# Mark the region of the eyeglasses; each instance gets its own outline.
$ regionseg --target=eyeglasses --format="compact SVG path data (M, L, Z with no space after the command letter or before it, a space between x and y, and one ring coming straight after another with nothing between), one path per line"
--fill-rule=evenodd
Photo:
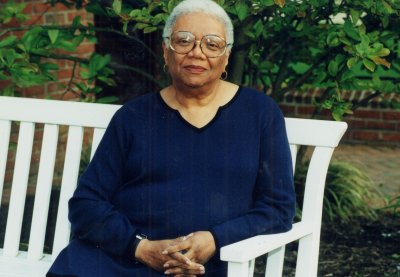
M226 52L227 46L229 46L224 39L216 35L211 35L213 34L203 36L200 40L196 40L195 36L193 33L185 31L178 31L173 33L170 37L164 37L170 41L169 45L170 49L179 54L187 54L195 48L198 43L202 52L206 57L211 58L215 58L221 56Z

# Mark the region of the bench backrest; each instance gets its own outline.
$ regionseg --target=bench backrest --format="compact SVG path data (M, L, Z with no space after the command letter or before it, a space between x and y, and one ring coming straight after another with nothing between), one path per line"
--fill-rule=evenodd
M0 202L3 188L10 147L10 139L12 135L12 122L16 122L19 129L12 182L7 220L1 218L0 226L6 226L3 249L0 249L0 256L15 257L22 252L20 248L24 213L24 208L28 185L32 155L33 144L35 133L35 125L43 125L43 131L32 218L27 255L28 260L43 260L44 256L49 262L54 259L70 239L70 226L67 218L68 212L67 203L76 186L79 170L85 128L94 128L91 148L92 156L112 116L120 106L116 105L97 104L7 97L0 97ZM306 187L302 222L316 222L316 229L320 230L321 210L326 172L333 150L337 145L346 128L346 123L286 118L287 131L294 162L298 145L307 145L316 146L311 160ZM51 192L52 188L60 125L68 127L68 136L62 173L60 197L58 207L53 246L50 255L44 255L44 245Z
M35 131L35 124L44 123L43 135L39 166L37 174L37 181L27 254L28 259L37 260L42 259L50 199L60 126L68 126L68 136L62 173L61 189L57 215L53 247L51 253L54 258L68 242L70 238L70 229L67 217L68 212L67 203L76 186L81 156L85 128L94 128L91 154L93 154L112 116L120 106L116 105L97 105L86 103L31 99L7 97L0 97L0 198L3 191L4 179L9 149L9 141L11 134L11 122L18 122L19 130L12 183L8 209L3 251L3 255L12 257L17 255L19 251L25 201L27 190Z

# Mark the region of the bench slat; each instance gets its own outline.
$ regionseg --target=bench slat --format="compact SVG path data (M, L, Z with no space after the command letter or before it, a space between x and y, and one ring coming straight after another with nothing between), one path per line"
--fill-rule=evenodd
M92 142L91 153L90 160L92 159L99 144L105 132L105 129L103 129L95 128L94 130Z
M6 120L0 120L0 205L1 203L2 195L4 183L5 173L6 169L8 152L9 146L9 142L11 130L11 122Z
M72 196L77 184L82 147L84 131L84 127L73 126L69 127L65 159L61 187L57 218L54 241L52 255L53 259L55 259L59 253L68 243L70 239L70 224L68 220L68 201Z
M16 256L18 253L23 217L26 195L32 152L33 140L34 138L35 124L28 122L21 122L20 125L17 150L14 169L10 200L4 244L4 256Z
M29 242L28 259L38 260L42 257L46 230L47 218L49 208L51 191L56 157L58 139L59 129L58 125L52 125L46 124L44 128L39 170L35 196L35 200L32 219Z

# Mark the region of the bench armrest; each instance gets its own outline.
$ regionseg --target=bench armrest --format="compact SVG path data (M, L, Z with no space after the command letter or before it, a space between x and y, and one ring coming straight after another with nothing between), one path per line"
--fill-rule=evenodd
M234 262L241 263L245 262L250 261L262 255L270 252L289 243L300 239L312 233L311 226L307 226L304 222L300 222L294 224L292 229L286 232L277 234L261 235L249 238L226 246L221 248L221 252L220 256L221 260L229 262Z

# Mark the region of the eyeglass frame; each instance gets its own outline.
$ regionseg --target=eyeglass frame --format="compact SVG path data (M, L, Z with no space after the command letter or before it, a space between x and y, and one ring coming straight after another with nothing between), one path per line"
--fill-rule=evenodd
M201 52L208 58L215 58L223 56L226 52L227 48L233 44L231 43L227 43L227 41L219 36L214 34L209 34L205 35L199 40L194 40L194 44L192 48L186 53L180 53L176 51L171 44L171 38L174 33L183 32L192 34L195 38L195 36L192 32L186 31L176 31L171 34L171 35L167 37L163 37L163 39L168 39L169 41L169 43L168 44L170 49L176 53L181 55L185 55L192 51L196 48L197 45L199 45ZM207 36L213 36L217 37L225 42L224 50L219 55L211 57L208 57L204 52L201 45L201 41Z

